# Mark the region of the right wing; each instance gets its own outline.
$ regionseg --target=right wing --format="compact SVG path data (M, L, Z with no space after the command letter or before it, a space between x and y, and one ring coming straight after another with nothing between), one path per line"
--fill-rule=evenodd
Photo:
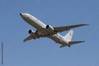
M26 37L23 41L25 42L33 39L34 38L30 35L31 36Z
M30 40L40 38L38 37L40 36L35 33L31 33L30 35L23 40L25 42Z
M83 26L87 26L89 24L78 24L76 25L63 26L59 27L54 27L55 32L60 32L67 31L71 29Z

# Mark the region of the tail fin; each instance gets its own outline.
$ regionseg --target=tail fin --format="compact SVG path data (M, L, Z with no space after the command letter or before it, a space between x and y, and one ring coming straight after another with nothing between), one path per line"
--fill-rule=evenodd
M73 35L74 31L72 30L70 30L64 37L64 38L66 41L67 42L71 42L72 40Z

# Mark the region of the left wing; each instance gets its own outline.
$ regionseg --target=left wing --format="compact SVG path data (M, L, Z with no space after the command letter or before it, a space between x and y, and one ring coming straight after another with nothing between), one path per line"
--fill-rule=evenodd
M54 27L55 32L60 32L67 31L71 29L83 26L87 26L89 24L78 24L76 25L63 26L59 27Z

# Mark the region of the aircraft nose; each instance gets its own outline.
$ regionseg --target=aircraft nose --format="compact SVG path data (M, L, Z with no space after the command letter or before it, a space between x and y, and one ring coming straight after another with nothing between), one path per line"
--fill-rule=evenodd
M31 16L27 13L19 13L20 16L25 19L29 18Z
M23 17L29 15L26 13L20 13L20 17L21 15Z

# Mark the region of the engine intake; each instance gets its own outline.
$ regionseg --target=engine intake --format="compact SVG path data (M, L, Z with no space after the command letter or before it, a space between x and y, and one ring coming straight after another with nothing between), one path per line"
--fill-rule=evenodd
M31 34L32 32L32 30L29 30L28 33Z
M50 25L46 25L46 30L47 28L50 32L50 30L54 30L54 28Z
M49 27L49 25L47 25L46 28L47 30Z

